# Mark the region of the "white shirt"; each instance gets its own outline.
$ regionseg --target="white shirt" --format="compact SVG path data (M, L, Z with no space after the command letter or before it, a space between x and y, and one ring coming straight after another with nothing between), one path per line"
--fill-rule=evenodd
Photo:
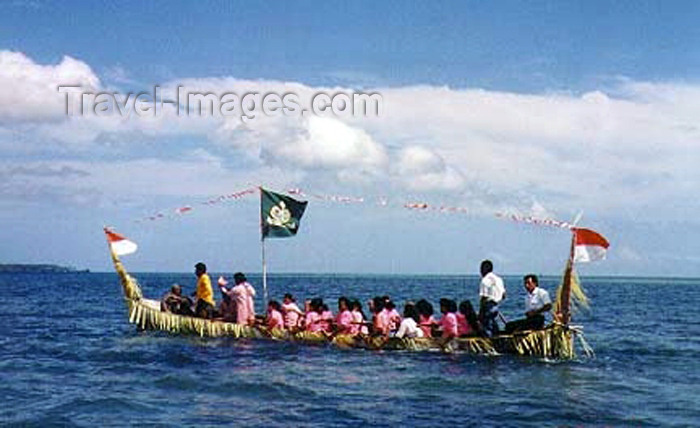
M526 312L533 310L538 310L548 304L551 304L551 300L549 295L547 291L540 287L536 287L531 293L529 291L525 299L525 304Z
M505 288L503 280L498 276L492 272L490 272L482 278L480 285L480 289L479 293L480 297L484 297L497 303L498 303L502 300L505 293Z
M418 326L416 322L413 318L408 317L408 318L403 319L395 337L400 338L406 337L409 338L424 337L423 332Z

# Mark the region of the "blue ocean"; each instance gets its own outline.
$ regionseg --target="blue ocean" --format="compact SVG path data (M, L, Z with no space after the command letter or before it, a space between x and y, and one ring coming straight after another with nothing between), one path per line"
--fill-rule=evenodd
M68 274L1 274L0 287L3 293L0 325L0 423L4 426L347 426L653 426L696 426L700 424L700 321L697 309L700 304L700 279L581 277L581 281L592 302L591 311L575 314L575 324L583 325L586 338L595 351L595 358L581 357L573 361L549 361L526 357L352 350L274 342L173 336L158 332L140 332L129 324L118 278L115 273L72 273ZM279 299L284 292L294 293L299 300L322 295L332 308L341 294L366 300L376 294L389 294L400 306L407 299L427 298L436 304L440 297L477 300L478 278L470 276L273 275L269 279L270 296ZM134 274L148 296L157 298L176 281L191 293L196 279L192 274ZM509 296L502 309L511 320L521 315L525 292L518 277L505 277ZM559 278L544 277L540 284L552 294ZM262 296L260 277L250 276L251 281Z

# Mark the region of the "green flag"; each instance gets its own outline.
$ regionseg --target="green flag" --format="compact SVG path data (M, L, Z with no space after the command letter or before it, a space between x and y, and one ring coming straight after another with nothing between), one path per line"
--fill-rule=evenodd
M262 234L263 239L267 237L280 238L295 236L299 228L301 218L308 203L307 201L298 201L290 197L276 193L260 188L261 194L261 212Z

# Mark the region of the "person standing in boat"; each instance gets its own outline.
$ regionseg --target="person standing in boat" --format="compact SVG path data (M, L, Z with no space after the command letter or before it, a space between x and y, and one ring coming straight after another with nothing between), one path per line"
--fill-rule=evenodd
M506 333L524 330L543 329L545 322L545 314L552 309L552 305L549 293L538 285L538 277L533 274L528 274L523 279L525 288L527 292L525 299L525 311L526 318L510 322L506 324Z
M493 263L489 260L483 260L480 266L480 271L482 278L479 291L480 301L479 318L486 336L491 337L499 333L499 328L497 320L499 313L499 303L506 298L506 292L504 283L501 277L500 277L493 272Z
M253 325L255 322L255 317L254 298L256 294L255 290L252 285L248 283L244 274L240 272L234 273L234 280L235 286L228 292L229 296L233 298L236 304L236 310L237 314L236 319L238 324L249 325Z
M207 273L207 266L202 262L200 262L195 265L195 273L198 279L195 292L194 294L197 299L195 312L196 316L203 318L212 318L214 311L215 305L210 277Z

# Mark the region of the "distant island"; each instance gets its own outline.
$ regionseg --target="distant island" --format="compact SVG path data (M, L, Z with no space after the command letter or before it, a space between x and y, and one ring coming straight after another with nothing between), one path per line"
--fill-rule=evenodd
M80 270L75 268L49 264L0 264L0 273L88 273L89 269Z

